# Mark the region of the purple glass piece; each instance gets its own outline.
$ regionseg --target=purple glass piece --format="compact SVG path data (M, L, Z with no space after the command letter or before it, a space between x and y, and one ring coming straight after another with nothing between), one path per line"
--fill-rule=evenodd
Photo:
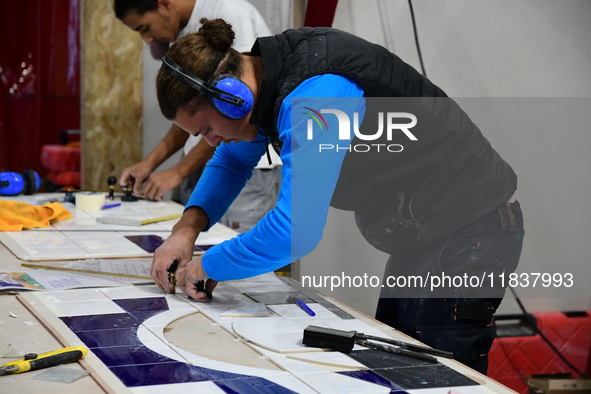
M76 334L87 347L93 350L96 356L128 387L189 382L212 381L227 393L264 393L291 394L295 392L280 385L262 378L199 367L178 361L153 351L141 343L137 335L138 321L131 315L136 313L141 321L169 309L165 297L153 297L141 299L125 299L113 300L116 304L129 311L129 317L125 314L93 315L62 318L62 321L72 329L77 328ZM125 328L110 328L120 324L130 324Z
M128 312L149 311L165 311L169 309L167 303L166 298L162 296L162 297L139 298L137 299L117 299L112 301Z
M401 388L389 380L383 377L377 373L371 370L359 370L357 371L347 371L337 372L340 374L372 383L387 387L391 389L390 393L405 393L405 391Z
M215 384L225 392L229 394L298 394L294 391L263 378L255 377L250 377L252 378L227 380L219 381L214 381Z
M254 377L245 379L233 379L218 381L214 381L215 385L222 389L227 393L238 394L298 394L294 391L262 378Z
M426 365L433 366L433 363L426 361L408 357L401 355L389 353L377 350L369 349L371 350L359 350L353 351L347 354L350 357L364 365L370 369L374 370L379 368L406 367Z
M61 317L60 319L74 332L78 331L93 330L108 329L127 328L139 326L140 321L127 313L119 313L115 314L95 315L87 316L83 316Z
M130 312L130 315L137 319L142 323L143 323L150 318L158 314L164 312L160 310L155 310L153 311L136 311Z
M140 365L130 365L118 367L110 367L109 369L128 387L177 383L188 382L196 382L208 380L204 374L199 370L188 364L177 362L172 362L168 363L160 363Z
M148 253L152 253L165 241L162 237L155 235L126 235L125 238L126 238L134 243L138 246L143 249Z
M144 346L118 346L116 347L103 347L93 349L93 353L100 358L103 363L109 367L128 365L153 364L156 363L169 363L174 361L161 354L155 352Z
M116 346L127 346L142 345L142 344L137 335L137 327L133 327L131 328L115 329L97 330L77 331L76 334L88 348L94 348Z
M376 350L360 350L347 353L348 356L368 367L372 371L388 381L394 383L396 388L401 388L406 390L422 388L427 388L476 385L477 383L452 369L440 363L436 364L400 355L383 352ZM359 378L363 379L363 373L353 372ZM343 374L347 374L350 372L338 372Z
M373 369L376 373L406 390L430 388L438 388L460 386L466 386L479 385L478 383L456 371L442 364L437 365L394 368Z
M173 362L166 363L135 365L128 365L120 367L110 367L110 370L119 377L124 384L129 387L189 382L210 381L215 381L217 385L219 381L232 380L245 380L242 378L251 378L248 376L209 369L195 366L185 363L173 361ZM278 384L274 386L281 388ZM267 383L273 384L271 381Z
M154 253L157 248L165 241L162 237L155 235L151 234L149 235L127 235L124 237L131 241L144 250L148 253ZM203 252L215 245L194 245L194 252Z

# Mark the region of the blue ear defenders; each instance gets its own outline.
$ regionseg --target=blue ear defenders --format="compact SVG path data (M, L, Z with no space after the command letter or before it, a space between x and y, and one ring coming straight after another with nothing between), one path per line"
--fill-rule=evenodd
M14 196L22 193L26 195L30 195L36 192L42 184L41 180L36 171L28 169L24 171L22 175L15 172L4 172L0 173L0 196Z
M232 119L239 119L245 117L252 110L254 102L253 94L249 87L237 77L231 74L221 74L215 77L210 83L207 83L175 62L166 55L162 60L162 64L161 68L170 75L202 93L207 95L213 107L217 109L222 114Z

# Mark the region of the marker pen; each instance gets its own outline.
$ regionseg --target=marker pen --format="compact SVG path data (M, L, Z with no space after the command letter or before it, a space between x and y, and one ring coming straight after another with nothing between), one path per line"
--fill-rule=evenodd
M296 299L295 301L298 306L311 316L315 316L315 312L301 300L300 299Z
M116 207L121 205L121 203L117 203L115 204L105 205L100 208L102 209L107 209Z

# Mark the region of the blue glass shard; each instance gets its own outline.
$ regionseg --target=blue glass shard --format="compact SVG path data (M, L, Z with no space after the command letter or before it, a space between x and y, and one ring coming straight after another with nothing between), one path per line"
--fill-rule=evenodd
M137 327L132 328L99 330L76 331L76 334L88 348L94 348L116 346L126 346L143 345L137 335Z
M83 316L61 317L60 319L73 331L109 329L126 328L139 326L140 322L132 316L126 313L118 313L116 314L95 315L87 316Z
M91 351L106 365L109 367L128 365L163 363L172 362L171 359L163 355L153 351L144 346L119 346L115 347L106 347L96 348Z
M278 384L262 378L256 377L250 377L252 378L240 379L231 379L220 381L214 381L214 383L228 394L296 394L298 393Z
M147 311L164 311L169 309L166 298L164 296L160 297L141 298L135 299L116 299L112 301L121 307L128 312Z
M340 374L372 383L387 387L391 389L390 393L404 393L403 389L384 377L373 371L369 370L360 370L358 371L349 371L337 372Z

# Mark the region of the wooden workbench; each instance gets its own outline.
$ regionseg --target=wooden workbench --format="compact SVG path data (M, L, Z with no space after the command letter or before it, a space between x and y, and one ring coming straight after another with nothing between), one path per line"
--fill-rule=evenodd
M281 372L285 365L277 361L269 351L242 340L236 342L236 335L222 323L213 324L199 316L213 317L207 309L200 309L202 313L190 314L170 323L164 330L167 341L188 352L196 353L220 363L236 362L251 368L264 368ZM58 349L65 346L78 346L77 338L72 331L63 328L59 319L50 313L46 305L41 305L43 297L30 293L24 295L8 294L0 295L0 345L7 344L12 348L27 353L42 353ZM91 374L69 384L36 380L35 377L43 371L37 371L0 377L0 392L61 393L98 393L109 392L120 393L131 392L135 393L146 392L139 388L129 389L110 372L92 352L82 362L66 364L55 368L86 369L91 370ZM512 393L512 391L453 360L439 358L440 362L481 385L460 393L480 393L485 392ZM416 341L371 318L333 300L324 298L334 305L363 323L390 336L410 342ZM0 243L0 271L22 271L20 260ZM425 390L424 393L448 393L448 388L442 388L438 391L435 389ZM284 362L296 362L297 354L290 354ZM195 338L195 330L209 334L199 338ZM13 358L0 359L0 364L16 360ZM406 391L411 393L424 392L416 389ZM323 370L332 371L336 369L325 366ZM312 366L317 373L319 365ZM313 390L309 392L325 392Z

